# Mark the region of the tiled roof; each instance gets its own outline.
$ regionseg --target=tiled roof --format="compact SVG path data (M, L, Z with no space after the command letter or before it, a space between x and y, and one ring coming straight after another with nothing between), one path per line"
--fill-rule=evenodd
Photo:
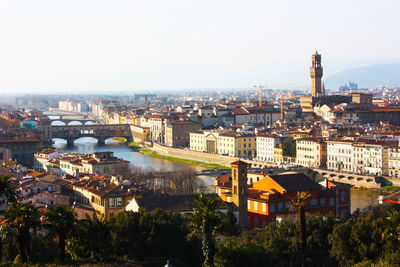
M306 175L302 173L289 173L291 174L286 174L272 175L268 176L272 179L288 192L291 191L300 191L307 190L320 189L321 187L319 184L311 179Z

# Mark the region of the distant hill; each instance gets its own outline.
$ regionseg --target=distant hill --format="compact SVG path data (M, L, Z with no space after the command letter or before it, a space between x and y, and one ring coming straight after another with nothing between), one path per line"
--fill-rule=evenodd
M357 83L359 88L368 87L373 87L386 86L391 87L400 86L400 63L396 63L394 64L383 64L371 65L363 67L350 69L345 70L332 75L323 80L327 88L331 87L336 88L349 82L350 81Z

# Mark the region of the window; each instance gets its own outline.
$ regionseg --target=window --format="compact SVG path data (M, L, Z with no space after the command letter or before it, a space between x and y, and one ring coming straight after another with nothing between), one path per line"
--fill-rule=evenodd
M266 203L263 203L262 206L262 211L265 212L266 212Z
M280 202L278 204L278 211L282 211L283 209L283 204L284 203Z
M325 202L325 198L321 198L320 201L321 207L324 207L326 203Z
M330 205L331 207L334 206L334 197L330 197Z
M255 219L254 217L254 227L259 227L258 220L257 216Z
M285 205L286 209L290 209L291 205L290 201L287 201Z
M313 206L317 205L317 200L316 199L312 199L311 202L312 207Z
M346 191L342 191L341 194L341 202L347 202L347 192Z
M254 210L257 211L258 207L258 203L256 202L254 202Z
M275 212L275 204L273 203L269 205L269 209L271 213Z

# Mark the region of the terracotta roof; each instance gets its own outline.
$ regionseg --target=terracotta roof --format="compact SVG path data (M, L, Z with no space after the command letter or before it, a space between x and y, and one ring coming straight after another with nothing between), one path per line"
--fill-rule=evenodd
M277 183L288 192L293 191L302 191L307 190L320 189L321 187L319 184L311 179L306 175L302 173L289 173L291 174L269 175L269 177Z

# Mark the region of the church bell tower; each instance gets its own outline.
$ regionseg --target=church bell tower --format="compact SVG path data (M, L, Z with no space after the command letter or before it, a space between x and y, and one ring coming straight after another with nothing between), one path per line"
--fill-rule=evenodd
M231 163L232 173L232 195L233 203L238 207L239 211L239 226L241 230L248 230L248 211L247 200L248 196L247 179L247 168L250 165L243 161L239 160L238 161Z
M321 63L321 56L316 50L316 53L312 55L312 65L310 68L310 75L312 82L312 96L315 97L323 96L325 93L322 89L321 83L321 79L323 75L323 69Z

